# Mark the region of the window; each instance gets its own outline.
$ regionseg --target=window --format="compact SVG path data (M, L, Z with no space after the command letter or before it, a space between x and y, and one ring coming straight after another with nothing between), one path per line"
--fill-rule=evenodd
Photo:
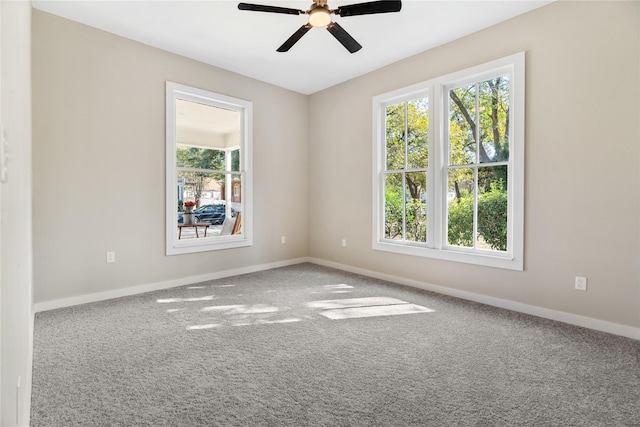
M250 246L252 242L251 187L251 135L252 103L245 101L167 81L166 86L166 181L166 219L167 251L168 255Z
M524 112L524 52L505 58L375 97L373 101L374 122L373 249L517 270L523 270Z

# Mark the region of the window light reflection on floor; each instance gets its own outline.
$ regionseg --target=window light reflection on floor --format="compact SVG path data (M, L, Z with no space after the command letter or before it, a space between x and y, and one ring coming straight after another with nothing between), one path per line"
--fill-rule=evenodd
M303 306L330 320L337 320L426 313L435 312L432 309L395 298L378 296L371 297L331 299L306 302ZM313 320L315 316L309 315L302 315L298 317L284 314L291 309L287 307L279 307L268 304L232 304L230 305L213 305L195 309L202 315L208 315L206 321L199 324L194 324L187 326L187 330L207 330L225 326L244 326L295 323L308 319ZM332 294L353 292L354 286L342 283L307 289L312 294L316 294L321 289ZM157 299L159 304L187 302L209 301L221 298L212 295L202 297ZM192 313L192 309L180 308L167 309L168 314L186 310ZM199 286L191 286L186 289L203 289ZM220 285L214 287L232 287L235 285ZM277 292L272 289L265 292L270 293Z
M319 314L332 320L398 315L424 313L433 312L434 310L404 301L393 298L385 297L367 297L363 298L358 298L331 300L318 301L307 303L307 307L322 310Z
M212 295L208 296L201 297L185 298L176 298L158 299L157 302L162 304L167 303L185 302L189 302L208 301L216 299L216 297Z
M266 305L267 304L255 304L250 306L244 305L237 305L215 306L205 307L199 310L203 312L214 311L223 312L230 315L233 314L250 314L267 313L271 313L281 311L278 307Z

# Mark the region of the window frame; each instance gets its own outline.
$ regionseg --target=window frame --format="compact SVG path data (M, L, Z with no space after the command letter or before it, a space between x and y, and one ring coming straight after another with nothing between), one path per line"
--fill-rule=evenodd
M525 52L515 54L379 95L373 97L373 151L372 208L373 212L372 249L376 250L507 269L520 271L524 270L524 174L525 62ZM449 153L448 90L469 83L479 82L505 74L510 75L509 148L508 173L508 236L506 252L452 246L447 243L447 177ZM428 95L429 115L427 190L427 243L396 241L384 238L385 191L384 182L386 159L386 106L413 99Z
M252 197L252 102L172 82L166 81L166 191L165 195L166 255L174 255L227 249L250 246L253 244ZM179 99L239 112L241 121L240 152L240 170L227 172L233 175L241 175L242 225L242 232L237 235L220 236L195 239L177 239L177 223L178 201L177 193L178 168L176 162L176 101Z

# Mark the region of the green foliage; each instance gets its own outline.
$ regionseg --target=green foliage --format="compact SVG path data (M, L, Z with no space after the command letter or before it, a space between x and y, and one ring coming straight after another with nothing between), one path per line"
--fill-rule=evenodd
M507 218L508 196L506 189L502 188L500 184L494 184L490 191L482 193L478 199L478 224L477 228L479 237L494 250L507 251L507 235L508 225ZM451 245L473 247L473 199L470 195L459 199L455 199L449 203L448 220L448 240Z
M402 195L394 189L387 187L385 198L385 237L391 239L402 238L403 226L402 228L403 210ZM406 203L406 232L405 241L426 242L426 204L416 199L412 199Z
M240 171L240 150L239 149L231 151L231 170L234 171Z
M470 164L480 162L484 163L507 160L509 156L508 132L509 126L509 79L505 76L453 89L449 93L449 103L450 109L449 124L450 164L459 165ZM475 157L479 153L479 160Z
M413 199L406 203L406 240L417 242L426 242L426 204L417 199Z
M404 169L405 165L405 103L392 105L387 107L386 112L386 170L397 170Z
M177 167L194 168L200 169L221 170L225 170L225 155L224 151L211 149L181 146L179 145L176 150Z
M481 195L479 199L478 214L478 233L493 250L507 251L507 232L508 226L507 216L508 196L506 191L495 189Z
M449 203L448 220L448 243L457 246L472 247L474 242L473 233L473 198L469 196L458 199L454 199Z
M403 211L402 194L393 187L387 185L385 192L385 238L394 239L402 235L402 225Z
M386 174L385 207L385 237L392 239L399 238L411 241L426 242L426 205L420 200L424 197L426 190L426 169L428 165L428 100L424 98L418 98L413 100L388 106L386 110L386 170L399 172ZM406 233L403 237L403 212L404 214Z
M225 152L221 150L200 148L178 145L176 149L176 164L178 168L187 168L215 170L221 171L225 169ZM197 205L199 205L202 192L211 181L211 174L205 172L181 171L178 175L185 180L185 185L193 190Z

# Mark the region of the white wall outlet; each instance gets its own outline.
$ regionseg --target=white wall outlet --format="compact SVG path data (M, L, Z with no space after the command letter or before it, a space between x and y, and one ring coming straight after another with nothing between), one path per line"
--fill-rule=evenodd
M281 244L286 244L286 236L282 235L284 236L281 236Z
M575 279L575 289L578 290L583 291L587 291L587 279L586 277L582 277L576 276Z
M106 261L107 263L111 263L115 262L115 252L111 251L106 253Z
M341 243L342 247L346 247L347 246L347 242L346 239L342 239Z

